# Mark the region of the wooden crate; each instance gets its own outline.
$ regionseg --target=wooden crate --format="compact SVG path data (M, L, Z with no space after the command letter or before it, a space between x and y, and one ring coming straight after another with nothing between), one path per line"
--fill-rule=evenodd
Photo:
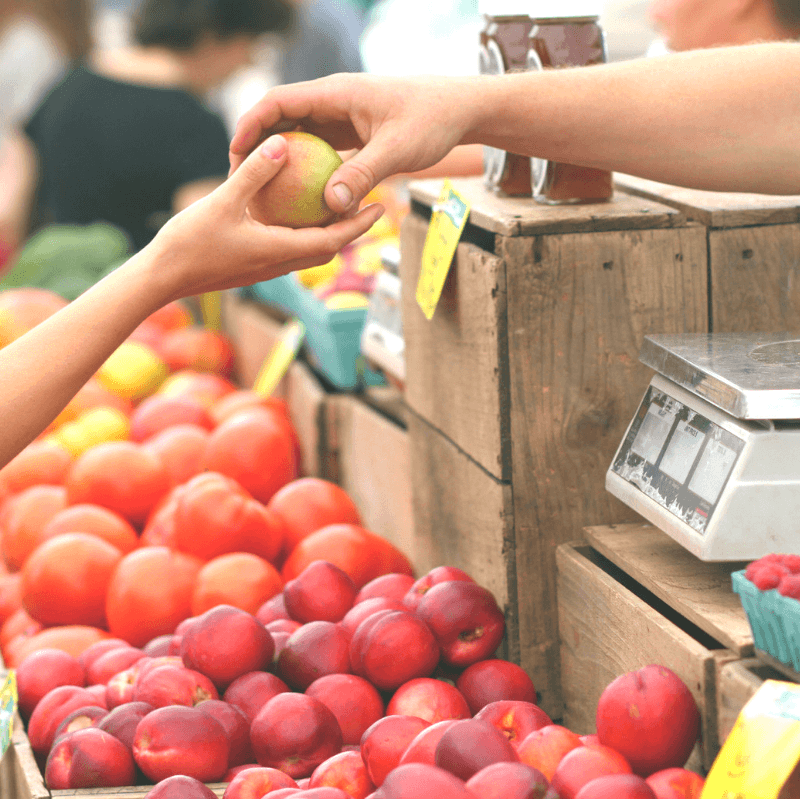
M412 213L405 219L401 237L402 302L407 371L406 401L421 423L410 427L415 495L415 524L420 548L463 557L474 516L487 516L484 494L467 492L447 471L450 463L441 460L441 446L427 443L435 431L493 488L491 523L496 585L505 583L518 635L520 663L533 675L544 676L543 705L557 717L560 712L558 641L555 589L555 547L576 537L584 526L640 518L604 489L605 472L652 375L637 359L645 333L707 330L707 262L705 228L669 206L620 192L606 205L548 207L523 198L500 198L486 191L480 179L458 179L452 184L471 204L471 213L434 317L429 323L415 302L415 291L431 208L439 196L441 181L411 183ZM439 519L426 524L432 495Z
M594 713L602 690L618 675L656 662L676 672L692 691L702 714L702 743L693 757L694 768L709 769L721 745L719 676L753 655L753 640L746 616L731 586L730 573L741 565L702 562L650 524L633 524L586 527L586 544L565 544L557 550L559 619L561 635L562 682L565 702L565 722L569 727L586 732L594 730Z
M720 332L771 331L796 330L800 316L800 196L775 196L739 193L708 192L677 187L623 175L616 175L617 185L627 191L674 207L706 228L709 259L709 272L712 289L710 297L710 330Z

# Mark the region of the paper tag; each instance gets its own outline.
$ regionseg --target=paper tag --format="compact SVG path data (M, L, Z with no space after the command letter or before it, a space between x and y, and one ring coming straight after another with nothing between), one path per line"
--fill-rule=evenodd
M212 292L207 292L199 296L200 305L204 326L210 329L217 331L221 330L222 323L221 316L221 294L217 291Z
M454 190L449 180L445 180L437 203L433 206L431 220L423 248L421 269L416 294L416 299L427 319L432 319L437 305L460 238L469 215L470 207Z
M8 749L13 733L14 719L18 704L18 697L15 673L13 670L9 672L0 688L0 759Z
M262 397L267 397L271 396L284 376L299 350L305 335L305 326L298 320L292 320L283 326L279 341L275 345L260 369L253 386L253 390Z
M706 778L701 798L778 798L784 785L800 759L800 685L790 682L767 680L745 705Z

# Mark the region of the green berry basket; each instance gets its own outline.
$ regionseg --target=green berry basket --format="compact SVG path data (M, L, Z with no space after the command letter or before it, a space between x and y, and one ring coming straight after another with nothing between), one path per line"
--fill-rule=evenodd
M733 591L739 596L752 630L755 647L793 670L800 672L800 601L782 595L775 589L762 591L746 578L744 569L732 574Z

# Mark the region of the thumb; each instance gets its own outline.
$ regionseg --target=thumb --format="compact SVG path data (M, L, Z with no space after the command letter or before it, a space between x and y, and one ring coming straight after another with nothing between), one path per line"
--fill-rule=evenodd
M227 179L226 184L229 190L243 206L247 205L253 197L281 168L285 162L287 148L285 139L279 135L272 135L255 149Z

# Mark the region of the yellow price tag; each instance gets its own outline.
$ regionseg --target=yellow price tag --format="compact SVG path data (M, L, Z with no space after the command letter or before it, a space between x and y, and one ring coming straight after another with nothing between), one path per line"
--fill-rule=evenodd
M707 776L701 798L778 798L787 780L792 773L800 757L800 685L790 682L767 680L745 705ZM789 793L782 796L794 797L799 795Z
M453 188L449 180L445 180L437 203L433 206L431 219L423 249L421 269L416 292L416 299L427 319L432 319L437 305L460 238L469 215L470 207Z
M298 352L305 335L305 326L298 320L292 320L283 327L279 340L275 345L260 369L253 386L253 390L262 397L268 397L272 395Z
M9 672L0 688L0 759L5 753L9 746L13 732L14 720L18 704L18 694L15 673L13 670Z
M212 330L218 331L222 328L221 293L218 291L202 293L199 298L203 322L206 327Z

